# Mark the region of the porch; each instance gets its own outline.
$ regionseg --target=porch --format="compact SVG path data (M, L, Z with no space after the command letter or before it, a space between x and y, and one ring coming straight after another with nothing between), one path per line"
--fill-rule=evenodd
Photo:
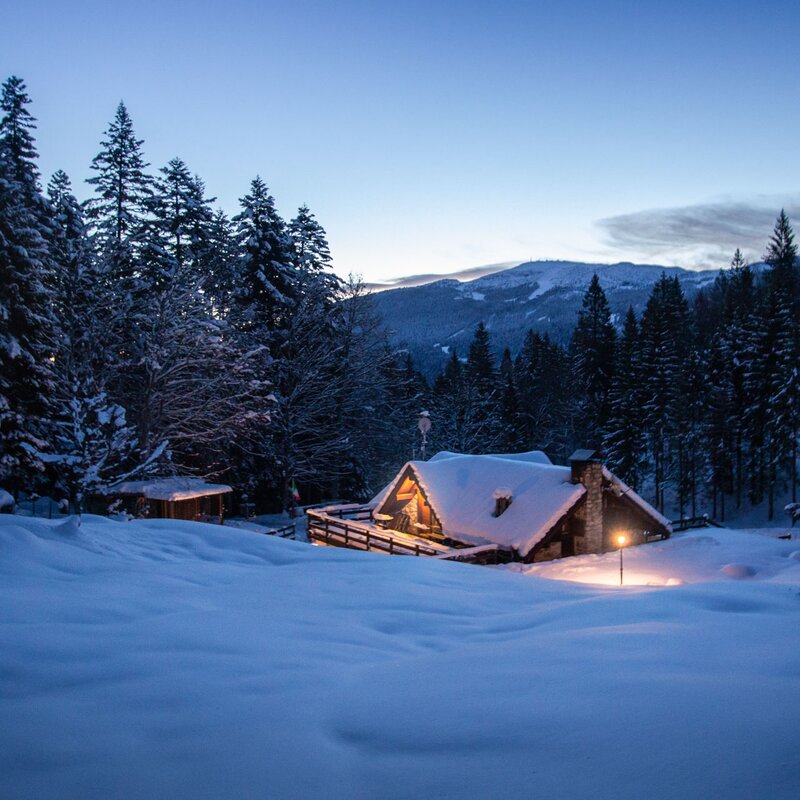
M346 505L307 510L309 541L321 545L368 551L376 551L391 555L404 555L433 557L443 560L455 560L472 563L490 564L503 563L512 560L512 552L497 545L486 545L479 547L456 547L436 540L442 538L433 531L429 533L431 537L416 535L386 527L387 520L376 520L370 507L356 505Z

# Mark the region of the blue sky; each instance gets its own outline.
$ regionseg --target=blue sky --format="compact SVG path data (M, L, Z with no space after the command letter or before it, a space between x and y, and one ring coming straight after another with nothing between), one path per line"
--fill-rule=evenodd
M545 257L608 261L625 259L693 266L724 264L737 243L753 258L759 257L779 207L800 213L800 60L797 39L800 3L674 2L304 2L29 2L4 7L0 76L22 75L34 100L42 172L65 168L83 197L91 159L120 99L125 100L154 169L178 154L201 176L222 207L233 213L254 174L262 174L287 219L306 201L328 231L337 270L376 280L423 272L448 272L487 263Z

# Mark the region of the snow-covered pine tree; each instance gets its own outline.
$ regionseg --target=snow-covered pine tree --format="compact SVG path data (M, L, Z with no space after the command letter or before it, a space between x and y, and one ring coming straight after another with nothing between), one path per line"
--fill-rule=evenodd
M294 245L286 230L286 225L277 212L274 199L261 178L257 176L251 183L250 192L240 200L242 211L234 219L242 256L237 267L236 293L233 301L232 318L240 332L255 335L259 342L264 342L264 334L276 331L286 324L286 318L298 295L296 271L294 265Z
M208 227L207 247L202 256L202 271L204 275L203 289L211 300L214 317L225 318L231 310L232 298L236 288L236 272L240 256L232 222L222 210L218 209L213 215Z
M635 490L639 492L647 466L643 427L642 401L643 397L639 326L633 307L629 306L621 335L616 348L615 375L609 394L609 418L603 444L609 467Z
M135 432L127 423L124 409L110 400L104 392L95 392L85 384L75 383L72 387L66 406L53 421L50 440L50 452L41 455L52 474L54 487L67 498L77 513L82 513L89 495L100 492L131 474L142 475L155 468L155 456L143 465L137 456Z
M506 452L516 452L523 448L524 444L519 429L519 402L517 392L513 361L510 349L506 346L502 354L499 371L499 413L502 430L502 450Z
M54 286L54 307L58 322L56 357L59 372L65 368L70 375L78 369L83 369L102 359L103 354L98 352L102 338L102 322L101 311L107 300L90 246L82 209L72 192L70 179L64 171L57 170L47 186L48 198L53 210L53 235L51 239L51 251L56 268Z
M0 297L0 483L12 489L33 488L44 467L38 455L46 446L42 438L49 412L49 400L53 386L50 365L53 349L52 293L53 271L48 242L50 231L47 222L49 206L38 190L38 171L35 163L36 151L32 132L36 125L26 107L30 103L22 80L13 76L3 84L0 108L3 114L0 124Z
M797 263L798 253L791 224L785 211L780 211L764 259L771 267L765 276L768 290L764 311L769 353L765 366L766 391L765 404L765 427L767 451L769 519L773 519L775 492L787 476L796 499L798 434L800 426L800 389L797 378L800 361L800 278Z
M439 450L449 450L462 453L483 453L496 451L501 444L503 432L493 397L490 406L477 380L468 373L466 366L462 364L454 347L441 375L436 379L433 389L430 412L435 424L428 436L432 452Z
M729 347L730 342L723 327L714 336L709 346L707 369L707 384L701 396L706 398L707 404L705 436L709 465L708 482L712 500L712 516L724 522L726 514L726 495L734 491L734 483L737 444L735 434L731 427L731 422L735 400L733 361Z
M786 212L782 209L776 221L774 229L768 245L764 260L770 267L767 277L768 284L771 289L791 297L795 303L798 299L798 270L797 263L798 251L795 243L793 230Z
M463 378L462 416L464 423L463 434L474 438L469 452L490 453L497 449L503 438L503 425L500 416L500 388L491 339L485 325L482 320L477 326L467 353L467 360L464 365Z
M174 158L160 170L160 174L154 181L152 198L148 204L167 252L181 269L187 264L199 273L205 265L202 262L209 248L213 213L210 206L216 198L206 198L204 184L200 178L192 174L181 158Z
M601 446L603 432L607 426L609 414L609 396L614 376L614 364L616 340L616 332L611 321L611 314L607 299L600 284L598 276L594 274L584 296L576 327L571 338L570 351L575 385L579 394L577 406L576 434L580 440L576 444L597 448Z
M121 101L101 143L101 149L91 163L95 175L87 180L96 192L96 197L86 202L86 216L92 226L97 248L101 255L105 266L106 280L113 284L121 282L117 289L119 296L132 290L137 275L137 260L145 233L145 223L152 194L153 179L146 171L147 167L142 150L143 140L136 137L131 118L124 103Z
M332 259L325 231L305 204L298 209L296 217L289 222L288 231L293 243L300 283L305 284L312 280L321 281L331 296L341 289L341 282L330 270Z
M490 336L484 322L480 321L477 326L472 340L469 346L465 370L466 377L473 382L483 395L489 398L495 394L497 383L497 369L494 356L491 349Z
M54 307L59 321L52 368L55 380L52 398L52 416L48 430L49 452L41 454L55 487L80 511L87 494L101 490L137 466L134 456L135 437L133 429L127 425L124 409L109 399L103 387L107 378L104 347L104 310L110 303L109 291L100 280L90 249L81 207L72 193L69 178L63 171L57 171L48 185L48 197L54 213L52 248L57 270L54 298Z
M682 401L677 407L675 444L677 504L682 518L688 509L692 518L698 515L698 505L707 476L708 460L705 448L708 422L708 402L706 397L708 373L707 354L701 353L695 342L691 341L679 376Z
M2 110L1 135L10 171L6 178L33 191L38 190L39 171L35 161L38 157L33 132L36 128L36 121L27 107L31 102L24 80L16 76L11 76L3 83L0 110Z
M519 410L519 430L525 449L538 449L546 451L553 459L565 459L569 454L568 450L573 443L571 404L568 355L561 346L551 341L548 336L529 330L514 364Z
M729 270L724 316L724 330L726 358L731 381L732 401L726 426L732 438L733 450L733 487L737 509L741 507L745 480L745 453L747 434L746 427L747 411L750 400L745 387L746 359L745 355L748 339L748 321L752 319L756 302L755 275L737 248Z
M218 471L226 468L225 454L232 441L249 422L267 417L267 380L261 359L250 360L225 320L214 315L211 297L204 290L202 262L211 216L200 179L193 177L180 159L173 159L163 172L150 205L152 216L146 226L147 234L138 254L138 280L142 290L134 295L130 305L133 337L129 345L131 361L116 383L118 395L136 426L140 452L144 458L168 442L172 463L189 470Z
M643 406L645 435L653 471L655 505L663 512L665 505L665 490L669 484L674 487L677 479L676 444L676 423L679 417L680 390L684 366L684 356L691 346L688 305L678 280L663 274L653 288L641 320Z

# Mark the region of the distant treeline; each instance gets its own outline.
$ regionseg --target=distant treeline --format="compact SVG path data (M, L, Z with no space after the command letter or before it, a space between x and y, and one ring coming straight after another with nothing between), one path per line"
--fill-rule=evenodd
M796 501L798 429L800 425L800 273L792 228L785 212L780 213L765 253L766 269L752 270L737 249L730 268L721 272L713 285L688 303L677 278L662 277L654 286L641 319L629 308L621 333L615 329L606 298L596 275L588 287L569 346L565 348L530 330L516 358L507 349L497 365L484 324L480 324L463 362L455 352L430 392L433 448L478 452L496 450L542 449L562 462L577 445L603 449L610 467L635 489L644 491L661 510L673 507L682 514L709 512L722 519L734 508L767 500L770 520L774 515L776 498L787 493Z

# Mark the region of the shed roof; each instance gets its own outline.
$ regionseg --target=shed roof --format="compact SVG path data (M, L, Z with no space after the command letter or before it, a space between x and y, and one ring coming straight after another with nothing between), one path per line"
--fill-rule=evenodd
M228 493L233 491L231 487L226 485L205 483L201 478L173 476L121 482L108 488L106 494L127 494L144 496L146 499L172 502Z

